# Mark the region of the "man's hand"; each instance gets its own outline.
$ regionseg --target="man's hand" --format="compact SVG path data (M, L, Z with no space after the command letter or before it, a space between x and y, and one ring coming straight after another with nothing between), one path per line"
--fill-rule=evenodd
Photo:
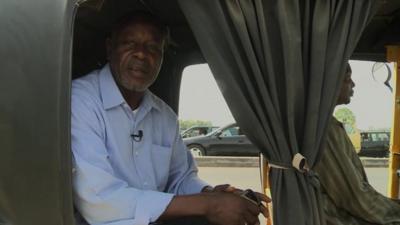
M268 209L261 202L267 203L271 200L266 196L260 193L254 192L258 199L257 204L241 196L242 191L229 185L217 185L214 189L208 188L204 188L201 194L175 196L164 212L157 220L161 221L173 219L189 216L205 216L211 224L218 225L259 225L258 215L261 213L266 217L268 217Z
M264 217L267 218L269 217L269 213L268 209L267 204L271 202L271 199L267 196L264 194L257 192L253 192L255 193L257 197L261 202L260 210Z
M225 192L211 192L209 193L204 193L204 195L208 200L207 202L209 203L206 212L206 217L211 224L220 225L227 225L225 224L234 225L256 225L260 224L258 217L261 211L261 207L238 195L233 193Z
M233 193L238 195L242 195L244 191L240 189L234 187L229 184L223 184L213 187L215 188L208 187L204 189L203 188L203 192L222 192ZM266 205L271 202L271 199L267 196L261 193L257 192L253 192L256 196L261 204L260 206L259 204L260 210L260 212L265 216L263 217L267 218L269 217L269 213L268 208Z
M399 204L400 204L400 199L392 199L393 201Z

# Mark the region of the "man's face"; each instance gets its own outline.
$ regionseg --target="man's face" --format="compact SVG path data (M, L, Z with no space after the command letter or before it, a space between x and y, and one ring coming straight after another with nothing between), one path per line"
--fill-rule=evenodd
M349 104L353 95L354 91L353 92L353 88L355 85L351 77L352 73L350 66L348 64L346 72L345 77L342 84L341 89L337 103L337 105L344 104Z
M160 31L155 26L148 23L137 21L127 26L112 36L112 39L107 41L107 49L110 66L113 75L118 85L123 88L130 91L141 92L145 91L155 80L157 78L163 59L163 54L164 40Z

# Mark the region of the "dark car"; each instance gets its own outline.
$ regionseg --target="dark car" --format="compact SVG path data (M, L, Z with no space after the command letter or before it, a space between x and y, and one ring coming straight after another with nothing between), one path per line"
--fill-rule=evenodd
M389 154L390 136L390 132L386 131L370 131L366 132L362 132L360 133L361 137L361 149L359 153L358 154L359 156L376 157L387 157Z
M193 155L197 157L202 156L259 156L259 151L249 140L241 131L239 127L234 123L218 129L204 136L200 136L189 138L183 138L184 142Z
M186 138L198 136L205 135L218 129L220 127L212 126L194 126L182 131L181 136L183 137L181 138Z

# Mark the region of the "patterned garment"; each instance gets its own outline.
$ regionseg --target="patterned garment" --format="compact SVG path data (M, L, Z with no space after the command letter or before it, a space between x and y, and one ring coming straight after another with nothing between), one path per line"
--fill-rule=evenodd
M319 175L324 203L324 208L327 225L353 225L376 224L389 225L400 224L400 205L393 200L384 196L376 191L368 182L362 163L357 154L341 123L334 118L332 118L328 133L326 145L321 159L317 164L314 169Z

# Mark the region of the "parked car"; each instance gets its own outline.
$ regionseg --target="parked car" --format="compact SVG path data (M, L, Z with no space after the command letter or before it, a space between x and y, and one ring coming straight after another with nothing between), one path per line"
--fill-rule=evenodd
M390 132L386 131L369 131L367 132L361 132L361 149L359 153L358 152L359 156L378 157L387 157L389 154L390 136Z
M220 128L210 133L203 136L192 137L183 139L189 150L195 157L208 156L259 156L259 151L249 140L243 133L242 135L241 129L234 123L225 126Z
M181 138L186 138L198 136L205 135L209 133L218 129L220 127L212 126L194 126L182 131L181 136L183 137Z

